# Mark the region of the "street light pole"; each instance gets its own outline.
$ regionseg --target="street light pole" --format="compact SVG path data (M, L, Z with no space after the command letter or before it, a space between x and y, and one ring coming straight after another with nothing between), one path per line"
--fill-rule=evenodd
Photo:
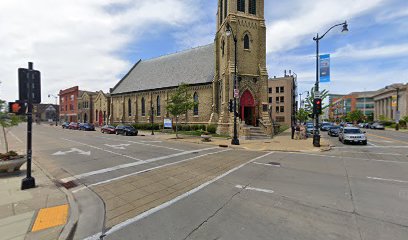
M231 144L234 145L240 145L237 132L237 110L236 105L237 107L237 102L236 98L235 93L237 90L237 38L232 29L230 25L227 22L226 29L226 35L229 36L232 34L234 42L235 53L233 54L235 55L234 62L234 81L233 85L234 89L233 93L234 101L233 112L234 110L234 133L232 141L231 139Z
M154 109L152 105L151 108L151 126L152 130L151 135L154 135Z
M319 41L324 38L327 33L334 28L338 26L343 26L342 32L348 32L348 25L346 20L344 23L337 24L328 29L321 37L317 32L317 36L312 39L316 42L316 80L314 89L315 93L320 91L319 90ZM319 121L319 117L317 113L313 115L315 119L314 124L313 145L316 147L320 147L320 142Z

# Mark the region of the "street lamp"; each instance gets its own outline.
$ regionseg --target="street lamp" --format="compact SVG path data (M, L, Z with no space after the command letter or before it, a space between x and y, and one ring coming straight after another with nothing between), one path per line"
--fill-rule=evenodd
M349 31L347 21L343 23L337 24L328 29L325 33L321 36L317 33L316 37L313 38L314 41L316 41L316 79L314 91L319 93L319 41L324 38L327 33L334 28L338 26L342 26L343 27L341 32L343 33L347 33ZM320 141L319 122L319 118L318 114L314 114L315 119L314 130L313 141L313 145L316 147L320 147Z
M302 95L304 95L306 93L309 98L309 91L306 91L302 93L299 93L300 98L299 101L300 105L299 108L302 108Z
M54 94L48 94L48 98L53 97L55 98L55 104L57 108L58 106L58 96L52 95ZM58 112L56 108L55 115L55 126L58 126L58 119L57 112Z
M400 118L399 113L400 115L399 110L399 92L400 88L398 87L386 86L385 88L386 90L391 89L393 89L397 91L396 108L396 112L395 117L396 123L395 130L398 131L399 131L399 122Z
M240 145L239 140L237 136L237 112L236 107L237 103L236 99L237 85L237 38L233 31L233 30L229 24L230 23L227 23L226 28L226 32L225 32L227 36L228 37L232 35L233 37L235 49L235 54L234 67L235 65L234 72L234 92L233 90L234 104L233 108L234 114L234 134L233 138L231 142L232 145Z

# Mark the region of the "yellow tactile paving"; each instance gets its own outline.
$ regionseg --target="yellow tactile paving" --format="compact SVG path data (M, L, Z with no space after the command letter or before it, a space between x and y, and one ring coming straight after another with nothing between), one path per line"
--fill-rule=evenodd
M53 227L59 226L65 224L67 220L69 206L67 205L63 205L59 206L40 209L40 210L37 215L37 217L32 228L32 232L34 232Z

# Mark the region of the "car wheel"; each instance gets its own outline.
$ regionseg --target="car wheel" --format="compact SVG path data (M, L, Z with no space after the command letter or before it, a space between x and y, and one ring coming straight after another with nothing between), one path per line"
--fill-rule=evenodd
M363 145L367 145L367 141L368 140L362 142Z
M119 132L117 131L114 133L117 135L119 135Z
M128 132L124 132L124 136L128 136Z

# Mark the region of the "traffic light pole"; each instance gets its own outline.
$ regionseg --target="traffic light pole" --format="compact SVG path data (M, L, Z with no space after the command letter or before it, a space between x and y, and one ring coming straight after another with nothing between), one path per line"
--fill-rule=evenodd
M28 110L27 115L27 172L26 176L27 177L22 180L21 190L29 189L35 187L35 179L31 176L32 156L32 89L33 67L33 63L29 61L28 66L27 78L28 86L28 97L27 106Z
M314 91L317 92L319 92L319 42L320 38L318 33L315 39L316 43L316 79ZM319 114L315 113L314 114L315 121L314 125L313 142L313 146L316 147L320 147L320 141L319 122ZM313 97L316 98L316 96Z

